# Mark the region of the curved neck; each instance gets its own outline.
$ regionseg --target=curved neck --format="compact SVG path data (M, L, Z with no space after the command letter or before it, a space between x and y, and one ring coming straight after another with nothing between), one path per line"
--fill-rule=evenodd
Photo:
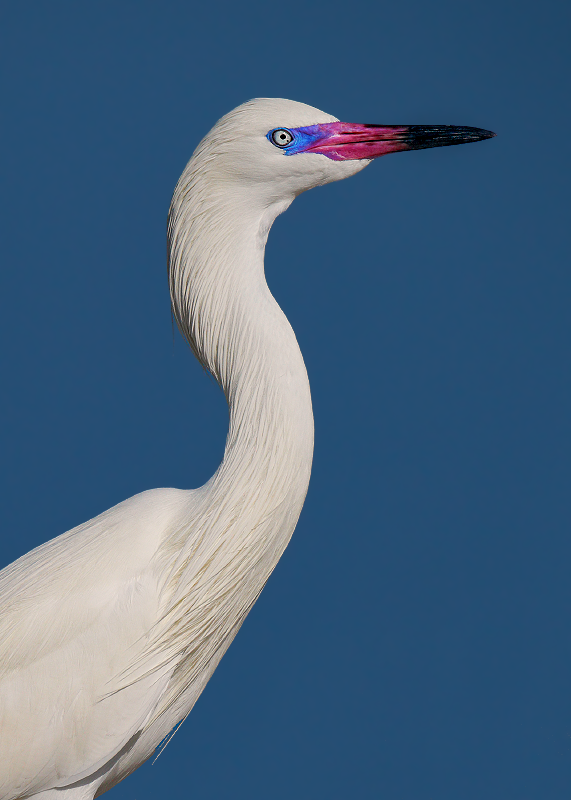
M264 274L264 252L268 231L276 216L289 206L289 202L276 203L266 208L258 206L254 197L233 195L230 202L205 181L192 180L192 160L175 191L169 217L169 276L174 313L180 328L198 359L215 376L229 403L230 423L223 462L211 482L213 490L225 491L225 507L232 496L235 512L246 503L257 507L258 514L269 514L288 497L289 514L296 508L291 534L307 490L313 450L313 422L309 384L303 359L292 328L268 289Z
M208 176L207 164L197 168L194 156L177 185L169 214L169 278L174 315L198 360L215 376L225 393L230 409L230 423L223 462L206 486L188 494L187 514L176 522L162 549L164 584L164 612L150 647L161 665L176 664L168 692L154 716L158 716L173 706L164 729L187 714L264 586L295 529L309 484L313 447L313 421L309 385L303 359L290 324L269 291L264 277L263 260L266 236L276 215L287 208L289 201L259 207L253 198L224 185L222 193Z

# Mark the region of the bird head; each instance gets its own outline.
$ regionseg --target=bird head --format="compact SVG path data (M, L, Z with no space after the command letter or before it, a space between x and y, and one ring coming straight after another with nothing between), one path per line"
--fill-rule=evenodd
M348 177L358 172L377 158L394 152L466 143L489 138L496 134L483 129L461 126L355 124L342 122L334 117L308 105L288 100L260 98L249 101L222 117L198 147L195 156L208 171L210 179L225 185L226 192L234 185L267 205L291 202L295 196L308 189Z

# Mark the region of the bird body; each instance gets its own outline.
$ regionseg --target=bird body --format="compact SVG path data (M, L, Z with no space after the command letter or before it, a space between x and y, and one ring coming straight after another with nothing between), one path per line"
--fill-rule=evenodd
M379 154L354 155L370 142L370 132L338 131L344 123L309 106L282 100L258 100L242 105L222 119L199 145L175 189L169 217L169 279L175 319L197 358L219 383L229 404L230 420L224 458L216 474L199 490L156 489L139 494L25 555L0 573L0 796L5 800L33 797L64 800L88 800L112 787L146 760L172 729L187 716L264 586L294 531L308 488L313 450L313 422L308 375L292 328L269 291L264 276L264 248L271 224L302 190L355 174ZM295 158L285 158L289 142L298 147ZM341 158L344 135L350 158Z

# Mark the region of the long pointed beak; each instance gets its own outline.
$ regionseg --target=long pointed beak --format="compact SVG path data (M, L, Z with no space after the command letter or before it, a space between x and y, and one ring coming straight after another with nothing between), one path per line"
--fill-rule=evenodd
M359 124L335 122L297 129L293 132L299 136L299 141L294 143L290 151L322 154L333 160L349 160L372 159L394 152L469 143L493 137L497 134L490 131L473 127L445 125L441 126L405 125L387 125Z

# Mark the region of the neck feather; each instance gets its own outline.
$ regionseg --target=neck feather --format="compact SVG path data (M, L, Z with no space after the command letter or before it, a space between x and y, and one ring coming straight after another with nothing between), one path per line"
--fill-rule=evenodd
M303 359L290 324L267 288L262 263L268 231L277 214L286 209L290 202L275 203L261 207L242 190L235 193L208 181L208 169L196 169L192 159L176 187L169 215L169 278L174 314L180 329L200 362L213 374L226 395L230 412L230 424L223 461L213 478L199 490L190 493L188 517L165 544L163 554L170 564L165 591L164 613L150 646L163 665L174 659L179 665L156 716L171 708L173 717L186 715L254 603L292 535L307 492L313 451L313 421L309 385Z
M313 444L313 424L309 386L305 365L293 330L268 288L264 273L264 252L268 231L276 216L289 206L289 202L275 203L268 208L259 207L251 196L216 196L207 180L195 182L189 187L188 167L176 189L169 217L169 277L174 314L180 329L200 363L215 377L225 394L230 409L230 423L223 463L217 474L221 476L229 470L261 469L283 472L282 489L301 471L307 489ZM264 483L263 475L248 472L252 481Z
M265 565L260 574L266 580L293 532L308 488L313 449L313 421L309 385L304 362L292 328L267 287L264 274L264 251L268 232L274 219L291 201L262 206L242 188L235 193L208 183L208 171L198 177L192 159L175 191L169 217L169 278L176 321L200 362L215 376L229 403L230 421L223 463L206 486L208 514L216 507L220 526L213 527L208 538L224 537L258 551ZM250 552L252 568L260 560Z

